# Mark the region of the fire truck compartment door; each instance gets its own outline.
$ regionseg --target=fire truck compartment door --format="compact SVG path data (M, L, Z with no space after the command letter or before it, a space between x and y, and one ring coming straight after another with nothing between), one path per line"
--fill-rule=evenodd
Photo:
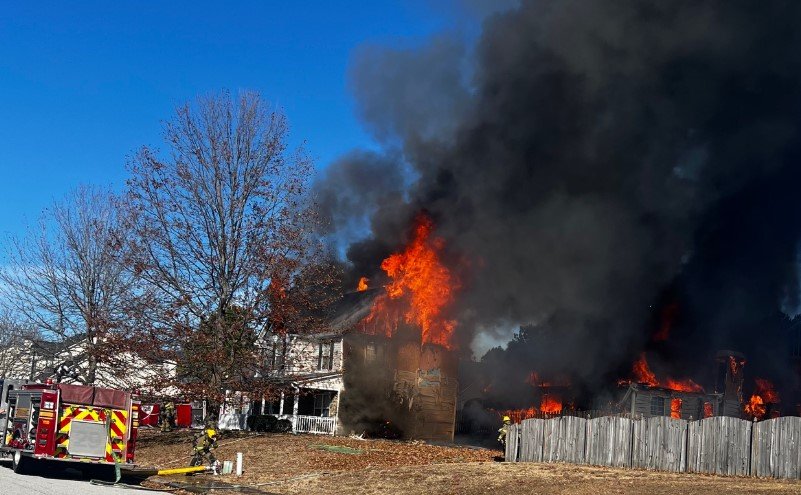
M69 436L68 451L70 455L86 457L104 457L108 437L107 428L105 423L82 421L77 421L73 420L71 423Z

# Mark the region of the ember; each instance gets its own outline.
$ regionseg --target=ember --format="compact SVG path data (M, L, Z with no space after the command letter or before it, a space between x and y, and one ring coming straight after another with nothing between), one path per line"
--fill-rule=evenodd
M365 277L361 277L358 282L357 289L357 291L362 292L367 290L368 288L368 283L369 279Z
M407 323L416 325L422 330L422 342L441 345L449 349L453 348L452 336L456 327L456 321L444 318L443 312L453 301L453 293L460 287L459 283L441 261L440 254L443 248L443 239L432 238L433 222L428 216L421 214L416 218L413 238L403 252L392 254L382 262L381 267L392 280L385 287L385 293L376 298L369 315L365 318L364 323L377 325L389 338L396 332L401 319ZM366 324L365 329L370 331Z

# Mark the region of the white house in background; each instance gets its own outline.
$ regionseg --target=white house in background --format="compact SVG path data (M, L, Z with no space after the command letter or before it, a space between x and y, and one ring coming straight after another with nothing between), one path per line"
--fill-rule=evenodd
M2 350L2 361L3 366L0 370L0 377L26 379L35 382L43 382L50 378L55 379L59 368L71 370L78 376L84 376L88 365L86 348L87 344L83 336L74 336L61 341L50 341L42 339L25 339L18 344ZM95 375L95 386L132 390L148 390L156 377L175 372L175 364L156 364L150 363L138 356L130 353L124 353L118 357L118 361L125 364L121 366L115 366L109 363L99 363ZM74 375L67 375L60 380L65 383L79 383ZM178 391L170 390L160 390L158 394L173 395Z
M343 336L335 333L308 335L287 335L283 337L276 337L260 346L266 368L273 370L269 377L285 390L277 400L254 400L243 394L231 393L221 408L219 424L222 429L243 429L248 415L268 414L291 421L294 432L328 434L335 434L339 425L339 400L344 387L343 374Z

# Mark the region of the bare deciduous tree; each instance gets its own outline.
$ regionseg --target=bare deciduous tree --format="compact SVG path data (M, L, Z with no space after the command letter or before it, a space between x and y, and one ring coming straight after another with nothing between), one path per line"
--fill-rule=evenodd
M194 396L220 399L226 387L242 390L266 385L252 378L261 365L254 344L267 333L301 332L313 329L320 299L297 283L301 276L308 278L312 271L318 283L330 277L312 234L314 217L306 193L313 164L302 151L290 151L287 144L288 130L285 116L268 108L256 93L244 93L236 99L225 93L201 99L194 104L181 106L165 128L165 140L170 152L164 156L145 146L132 160L128 194L135 217L130 230L134 271L147 285L140 314L131 316L147 330L153 354L177 363L178 373L173 384Z
M44 338L57 342L72 343L80 356L74 356L76 363L84 363L79 371L79 380L86 383L95 383L99 363L103 362L110 331L120 328L125 310L125 302L130 294L133 282L129 274L118 260L122 246L120 230L120 210L117 198L107 190L89 187L80 187L63 201L57 202L43 214L36 231L32 231L27 237L10 239L7 252L7 264L0 272L0 295L8 309L24 326L37 329Z
M30 376L31 358L30 348L38 336L34 330L23 326L16 322L7 310L3 310L0 314L0 377L17 378L26 378Z

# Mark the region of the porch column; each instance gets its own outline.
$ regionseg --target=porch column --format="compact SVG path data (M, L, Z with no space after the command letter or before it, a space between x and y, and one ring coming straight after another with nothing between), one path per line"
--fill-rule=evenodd
M292 420L293 428L293 433L296 429L297 425L297 418L299 406L299 388L294 390L293 416Z
M341 388L337 393L336 400L336 409L334 426L334 430L331 435L334 435L338 433L340 428L339 416L340 406Z
M280 394L279 408L278 415L280 416L284 414L284 403L285 395L283 391Z

